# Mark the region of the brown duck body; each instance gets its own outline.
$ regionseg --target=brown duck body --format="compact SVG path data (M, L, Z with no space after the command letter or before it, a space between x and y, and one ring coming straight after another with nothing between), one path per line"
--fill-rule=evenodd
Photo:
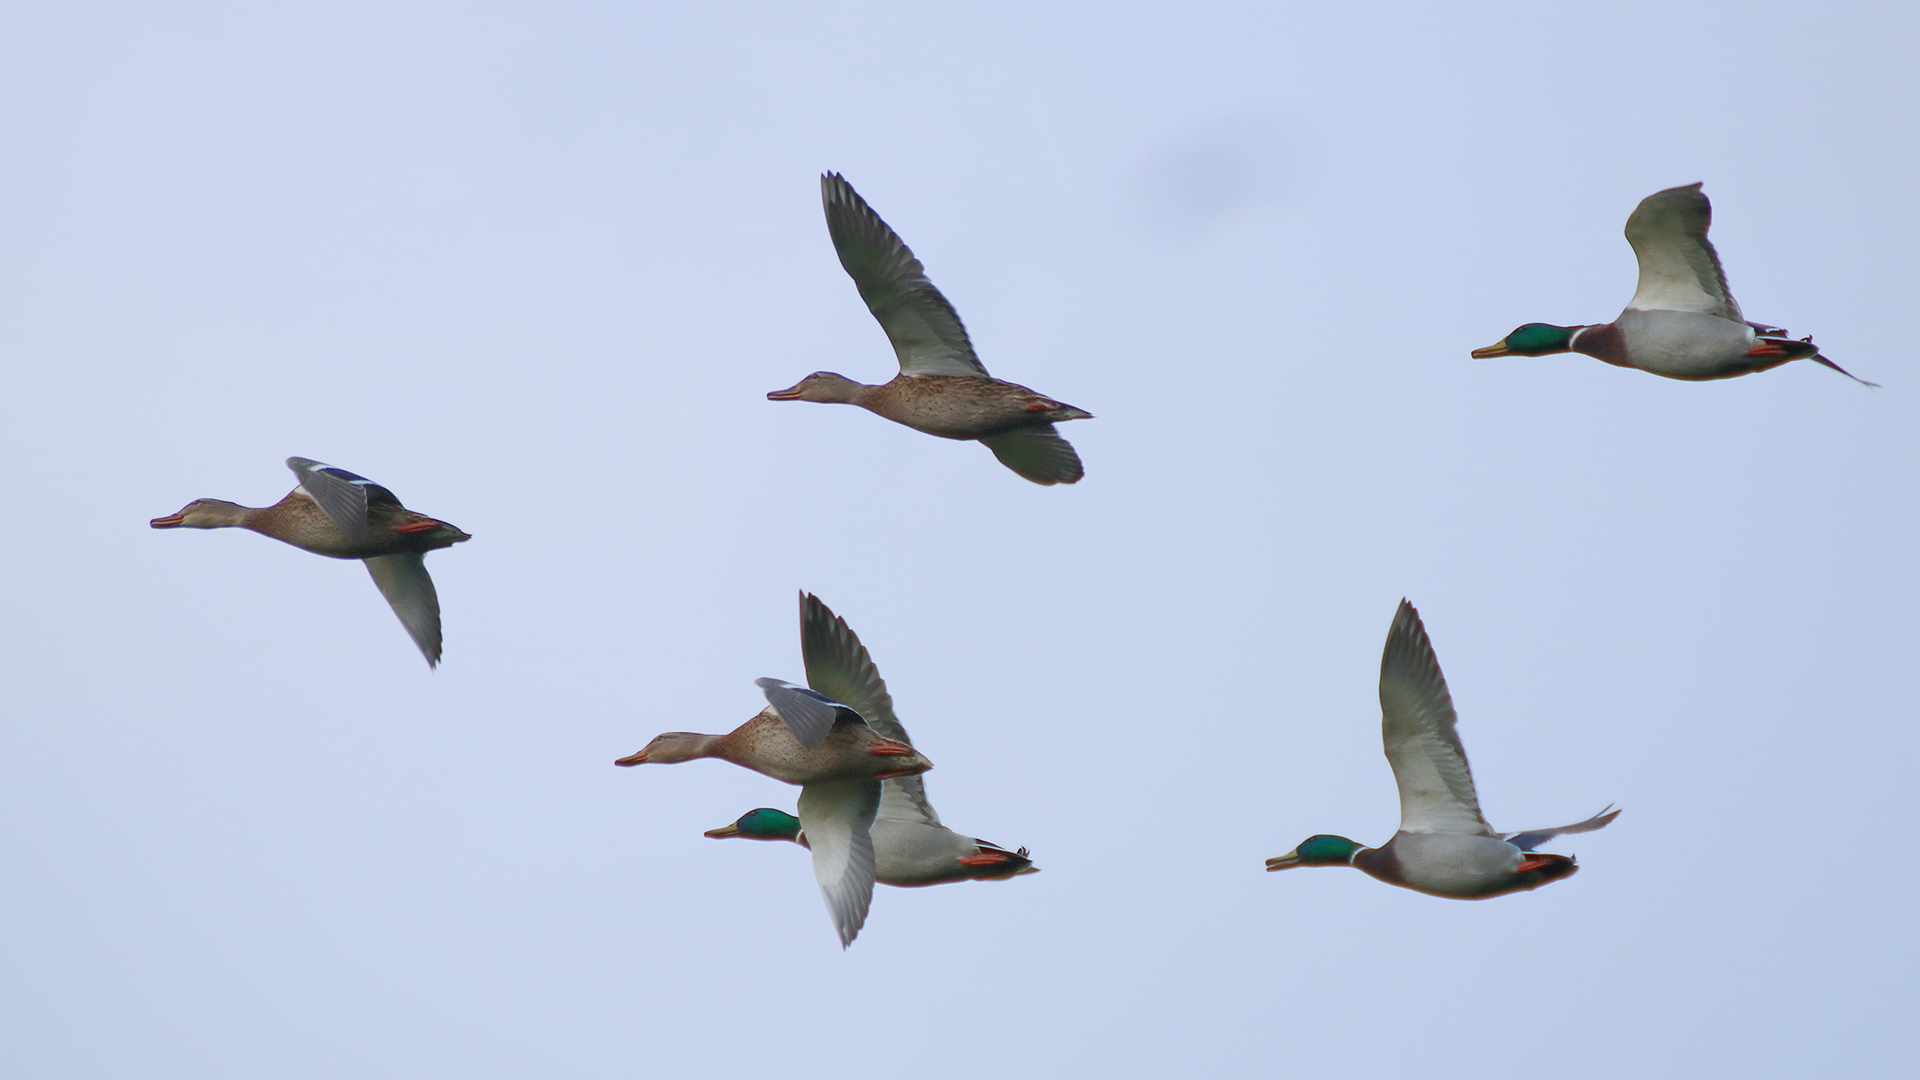
M841 400L923 433L955 440L975 440L1067 420L1089 418L1084 410L1050 399L1025 386L984 376L901 375L882 385L864 385L834 374L850 391ZM775 400L807 396L789 391L768 395Z
M469 535L449 523L406 509L391 491L353 473L297 456L286 461L302 483L275 505L255 509L219 499L197 499L175 514L150 520L152 528L245 528L315 554L337 559L364 561L373 580L431 666L437 666L443 649L438 594L424 565L425 553L470 539Z
M297 488L271 507L251 508L221 500L201 499L168 518L153 519L153 527L245 528L312 553L339 559L363 559L387 555L430 552L471 538L453 525L401 507L376 503L368 506L366 538L356 542L302 489Z
M790 784L802 785L837 780L876 780L922 773L933 764L907 744L880 736L862 722L837 722L820 743L811 747L803 745L771 706L725 736L675 731L661 734L640 752L615 762L628 767L646 763L675 763L702 758L719 758Z

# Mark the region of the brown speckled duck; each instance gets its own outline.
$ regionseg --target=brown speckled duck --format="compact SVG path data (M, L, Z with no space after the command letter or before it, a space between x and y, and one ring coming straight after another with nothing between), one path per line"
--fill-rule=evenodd
M998 880L1037 872L1025 848L1013 851L945 827L928 799L922 777L915 775L884 780L870 833L875 856L875 876L878 882L901 887L916 887L968 880ZM894 712L891 696L865 646L845 622L812 594L800 594L802 647L808 681L812 689L856 710L882 735L908 745L912 742ZM808 825L801 818L772 808L757 808L729 825L705 832L707 837L789 841L812 847Z
M830 235L842 264L895 349L901 373L884 385L865 385L833 372L814 372L789 389L768 393L768 399L854 404L916 430L943 438L980 441L1005 465L1030 481L1044 485L1078 482L1085 472L1073 447L1056 433L1055 422L1090 418L1092 414L1040 394L1024 386L992 378L976 356L962 322L947 299L931 284L911 250L839 174L822 176L822 195Z
M649 763L676 763L704 757L719 758L802 788L797 811L810 837L816 877L843 949L854 940L867 917L875 880L875 852L870 831L881 802L882 780L924 773L932 765L909 744L879 734L853 709L818 692L773 678L756 679L770 706L726 736L672 731L656 737L643 750L615 762L623 767Z
M150 520L152 528L246 528L324 557L363 560L372 578L432 668L442 655L441 617L436 590L424 566L424 553L470 539L470 535L446 522L406 509L390 490L353 473L299 456L285 462L299 480L298 486L273 507L253 508L218 499L197 499L173 515Z

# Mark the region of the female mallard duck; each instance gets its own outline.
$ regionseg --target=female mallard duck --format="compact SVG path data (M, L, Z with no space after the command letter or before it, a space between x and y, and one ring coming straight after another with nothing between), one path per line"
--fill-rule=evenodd
M1395 616L1384 651L1380 680L1384 746L1400 792L1402 819L1398 833L1382 848L1368 848L1342 836L1311 836L1290 853L1266 861L1268 871L1320 865L1351 865L1382 881L1435 896L1462 899L1482 899L1535 888L1575 873L1577 866L1572 857L1534 852L1534 847L1559 835L1592 831L1608 825L1620 812L1608 809L1578 824L1518 833L1496 833L1481 814L1448 689L1417 611L1403 599Z
M353 473L305 458L291 457L286 463L300 481L294 490L273 507L251 508L218 499L197 499L172 516L151 519L152 528L247 528L313 553L334 558L363 560L376 584L432 668L442 655L441 617L436 590L424 566L424 553L470 539L469 535L448 523L406 509L390 490Z
M799 820L809 836L816 876L843 948L853 941L866 919L875 879L875 852L869 830L881 803L881 781L918 774L933 766L909 744L877 733L855 709L816 691L769 678L756 679L770 706L727 736L674 732L659 735L638 753L615 761L623 767L647 763L675 763L703 757L716 757L802 787L798 806Z
M884 779L876 817L870 828L878 882L901 887L916 887L965 880L996 880L1037 871L1024 848L1014 851L944 828L926 796L922 776ZM884 682L858 636L816 596L801 594L802 646L809 686L857 711L882 735L911 746L911 739L896 717ZM811 834L802 819L769 807L751 810L732 824L705 832L708 837L793 841L809 847Z
M1045 485L1078 482L1084 470L1072 446L1057 434L1054 422L1091 418L1088 412L1041 395L1024 386L991 378L976 356L959 316L926 277L921 264L900 238L837 173L822 176L822 194L830 235L842 264L894 346L901 373L885 385L866 385L832 372L814 372L790 389L768 393L768 399L855 404L918 431L948 439L981 441L1006 466L1031 481Z
M1670 378L1694 381L1723 379L1769 369L1805 357L1864 383L1821 354L1810 337L1794 340L1781 328L1747 321L1729 290L1717 253L1707 238L1712 208L1699 183L1660 191L1644 199L1629 218L1624 232L1639 261L1638 289L1627 307L1613 323L1566 326L1536 323L1522 325L1496 344L1471 351L1476 360L1509 355L1536 356L1576 351L1618 366L1634 368Z

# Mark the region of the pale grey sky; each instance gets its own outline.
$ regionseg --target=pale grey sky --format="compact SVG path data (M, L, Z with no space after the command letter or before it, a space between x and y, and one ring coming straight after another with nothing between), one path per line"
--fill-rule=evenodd
M922 1075L1897 1076L1910 1070L1917 873L1908 854L1920 373L1912 362L1918 16L1910 5L868 5L43 4L0 13L0 434L14 515L0 654L1 1051L22 1077L119 1079ZM610 764L665 729L726 731L760 708L754 677L801 678L793 593L814 590L863 636L933 770L928 790L950 826L1033 853L1042 874L878 895L862 938L842 955L798 848L707 841L701 832L798 790L714 761L625 771ZM763 400L816 368L880 381L894 360L827 243L816 176L840 170L924 259L993 372L1094 412L1066 429L1088 466L1076 488L1027 485L977 447L930 439L855 410ZM1541 891L1475 904L1434 900L1337 869L1266 875L1261 861L1322 830L1380 843L1398 820L1374 696L1381 641L1401 595L1419 605L1451 683L1487 814L1502 829L1556 824L1622 804L1612 828L1557 842L1584 870ZM1749 316L1810 334L1878 393L1807 363L1720 384L1680 384L1579 357L1468 359L1522 321L1606 321L1634 291L1624 218L1645 194L1704 180L1730 285ZM202 495L261 505L285 494L294 453L356 470L475 537L428 559L445 607L446 663L431 674L362 571L244 533L154 533L145 522Z

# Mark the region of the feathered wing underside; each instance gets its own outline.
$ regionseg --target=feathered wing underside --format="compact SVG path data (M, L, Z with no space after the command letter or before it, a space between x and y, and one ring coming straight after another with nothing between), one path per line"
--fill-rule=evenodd
M1590 832L1608 826L1621 812L1609 806L1590 818L1574 824L1551 828L1526 831L1501 835L1503 839L1524 851L1532 851L1537 846L1562 835Z
M799 797L797 815L810 850L818 884L844 949L853 941L864 924L870 906L875 879L875 853L870 831L880 800L880 783L869 780L821 782L805 785Z
M1383 743L1400 792L1402 832L1495 836L1481 813L1466 756L1456 729L1456 715L1446 683L1416 609L1403 599L1396 613L1383 654L1379 690L1383 714Z
M1026 479L1042 485L1077 482L1084 476L1084 468L1073 446L1058 434L1054 425L1049 423L982 438L978 440L989 448L1001 463Z
M354 473L303 457L291 457L285 462L298 479L300 486L352 542L365 542L369 531L369 507L399 509L402 505L390 490Z
M964 327L953 307L926 277L922 265L900 238L838 173L822 175L822 198L831 238L843 267L895 349L903 375L985 376L987 372L976 356Z
M807 680L813 690L858 712L878 734L911 745L911 738L894 713L890 695L867 650L847 624L814 595L800 593L801 640ZM888 819L939 825L939 817L926 797L923 779L917 775L885 780L879 815Z
M818 745L838 722L865 723L857 712L815 691L773 678L760 678L755 681L790 731L803 746L810 747Z
M1636 254L1639 270L1638 287L1628 307L1641 310L1673 310L1710 314L1736 322L1745 322L1739 307L1729 291L1717 253L1707 238L1712 213L1709 201L1698 183L1661 191L1642 200L1625 225L1625 235Z
M441 615L435 587L424 565L424 553L413 552L365 558L365 563L373 580L431 666L437 666L442 653Z

